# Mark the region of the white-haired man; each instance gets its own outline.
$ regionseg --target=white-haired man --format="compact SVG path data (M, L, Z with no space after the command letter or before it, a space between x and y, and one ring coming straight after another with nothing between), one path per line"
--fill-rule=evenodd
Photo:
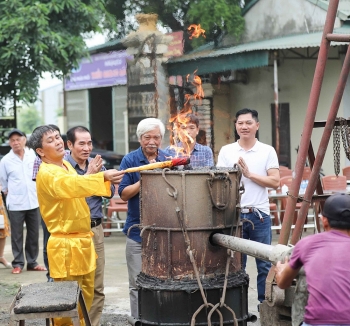
M141 146L136 150L124 156L120 166L121 171L128 168L142 166L147 164L166 160L165 153L160 148L161 143L165 132L165 126L159 119L153 118L147 118L139 122L136 133ZM138 289L136 283L137 276L141 271L141 243L140 230L137 228L132 228L127 238L126 247L126 256L129 279L129 289L131 317L138 318ZM118 193L123 200L128 201L128 209L126 222L123 231L126 235L131 225L140 224L140 209L139 202L140 180L140 174L136 172L134 173L126 173L123 178L118 189Z

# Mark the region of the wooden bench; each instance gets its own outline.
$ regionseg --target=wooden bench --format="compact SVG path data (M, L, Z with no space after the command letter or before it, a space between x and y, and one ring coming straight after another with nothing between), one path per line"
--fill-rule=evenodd
M89 318L84 299L78 284L76 281L63 281L61 282L51 282L37 283L21 286L10 307L10 326L17 325L18 321L20 326L24 326L26 320L35 319L46 319L46 326L50 326L50 319L55 318L66 317L70 317L74 326L80 326L78 307L78 301L80 306L86 326L91 326L91 322Z

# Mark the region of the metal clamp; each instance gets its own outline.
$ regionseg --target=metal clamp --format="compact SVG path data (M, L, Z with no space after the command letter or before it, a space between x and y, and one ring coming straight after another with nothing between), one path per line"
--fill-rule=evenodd
M230 202L230 197L232 185L232 181L229 177L229 173L227 172L224 173L224 177L223 175L215 176L213 172L209 172L211 178L207 178L207 183L209 191L210 196L213 206L219 210L225 210L228 206ZM227 187L226 183L228 183L229 184L226 199L226 203L222 204L220 203L216 203L214 200L212 191L213 183L213 182L217 180L223 180L225 183L225 188Z

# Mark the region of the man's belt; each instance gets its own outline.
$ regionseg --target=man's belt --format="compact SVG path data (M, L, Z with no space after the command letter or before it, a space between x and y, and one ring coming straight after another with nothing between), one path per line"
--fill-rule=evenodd
M96 227L102 223L102 218L97 218L99 219L91 219L91 228Z
M241 209L241 213L245 214L250 213L256 212L257 213L259 217L261 222L263 223L264 222L264 218L263 217L258 209L254 207L242 207Z
M248 213L252 213L254 210L254 208L252 207L242 207L241 209L241 213L247 214Z

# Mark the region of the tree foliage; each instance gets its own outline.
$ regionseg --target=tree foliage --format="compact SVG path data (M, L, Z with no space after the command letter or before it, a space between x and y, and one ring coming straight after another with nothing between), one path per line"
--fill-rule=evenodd
M168 27L173 31L186 30L190 24L201 24L201 27L206 30L207 41L211 41L223 32L234 36L238 38L243 32L244 28L244 20L241 14L241 0L161 0L106 0L106 6L110 13L116 17L117 25L117 33L119 37L123 37L130 31L135 29L135 21L129 18L138 13L157 13L161 24Z
M38 126L43 124L43 120L40 114L37 109L33 106L29 106L31 107L19 108L18 121L18 128L25 133L28 134L32 133L33 130Z
M80 59L88 54L83 37L84 33L99 31L103 25L111 27L114 23L114 18L106 12L103 0L0 0L0 105L7 99L11 99L14 104L18 101L23 101L27 103L33 103L36 98L40 78L44 72L49 72L54 76L61 78L68 74L72 69L78 67Z

